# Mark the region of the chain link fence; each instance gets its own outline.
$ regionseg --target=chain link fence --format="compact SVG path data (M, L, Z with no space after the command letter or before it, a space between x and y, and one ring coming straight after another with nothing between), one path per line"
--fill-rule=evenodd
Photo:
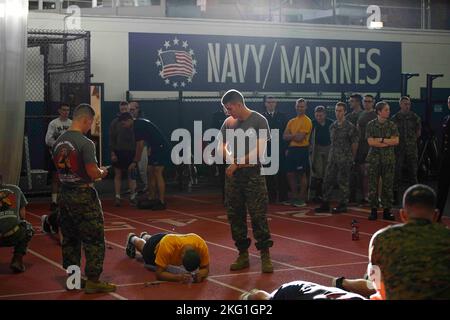
M43 30L29 29L26 70L26 112L25 135L29 143L25 143L24 162L22 169L25 190L30 189L36 191L46 187L42 183L33 185L33 170L46 170L51 160L49 152L44 148L46 131L49 122L58 116L57 110L62 101L69 104L72 111L79 103L90 103L90 33L86 31L73 31L67 32L56 30Z

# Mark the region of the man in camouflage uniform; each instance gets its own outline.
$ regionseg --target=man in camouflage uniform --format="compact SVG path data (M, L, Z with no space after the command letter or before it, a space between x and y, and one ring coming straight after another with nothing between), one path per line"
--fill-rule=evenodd
M350 96L349 103L352 110L346 115L345 119L352 123L356 128L360 117L363 112L361 104L362 104L362 96L358 93L354 93ZM358 167L354 163L349 174L350 182L349 181L350 192L350 202L356 202L356 197L358 190L360 186L358 182L361 178L360 174L356 167Z
M333 285L341 289L366 296L370 296L374 300L407 300L450 299L450 230L444 225L437 222L439 214L436 209L436 194L430 187L418 184L410 187L405 193L403 200L403 207L400 211L400 218L404 223L387 227L374 234L369 246L369 257L370 261L368 269L369 280L363 279L348 279L341 277L333 280Z
M358 171L359 179L357 183L357 188L361 188L360 189L362 193L361 205L368 204L368 166L366 158L369 150L369 146L365 137L367 124L372 120L377 119L377 115L374 109L374 97L369 94L365 94L363 101L364 109L359 118L357 123L357 127L359 134L359 141L357 153L355 160L355 164Z
M223 123L219 137L219 145L221 144L224 157L229 165L226 170L225 191L225 203L228 218L231 228L232 237L239 252L237 260L229 266L231 270L240 270L249 267L249 258L248 249L252 241L247 237L247 209L250 216L253 229L253 234L256 241L256 248L261 251L262 273L273 273L273 268L268 249L273 245L267 220L268 193L264 177L261 174L261 165L259 160L264 153L270 130L266 119L260 114L247 108L241 93L235 90L229 90L222 98L222 105L230 116ZM248 138L243 141L235 136L229 137L229 133L239 134L244 132L251 138L256 138L256 144L252 146ZM237 150L244 145L246 151ZM257 160L257 164L252 164L252 158Z
M418 159L418 153L417 140L421 134L421 120L419 116L411 110L411 102L409 97L404 96L399 99L400 111L393 116L391 120L397 125L399 132L399 144L395 149L396 161L394 187L394 202L398 203L398 193L399 195L402 182L402 174L404 169L407 168L408 187L417 183Z
M376 104L377 119L370 121L367 126L366 133L366 137L370 147L367 159L369 166L369 200L371 208L371 212L369 216L369 220L377 220L378 196L378 185L380 177L382 181L381 203L384 209L383 214L383 218L387 220L396 220L390 210L393 203L393 187L395 168L395 153L394 148L399 142L399 136L398 129L394 122L389 120L390 108L387 102L381 101Z
M358 146L358 134L355 126L344 118L345 112L345 103L339 102L335 106L336 121L330 126L331 146L324 182L325 189L324 200L321 206L315 209L316 212L330 212L329 202L336 179L342 195L339 205L331 211L337 213L347 212L347 206L349 199L349 177L352 164L354 160Z
M14 247L14 252L10 267L13 271L18 273L26 271L23 262L23 257L26 253L28 244L34 233L34 231L31 224L25 220L26 212L25 208L28 202L19 187L9 184L3 184L1 173L0 176L0 247Z
M418 300L439 299L450 300L450 231L444 224L436 223L439 213L436 209L436 193L426 185L414 185L406 191L403 200L403 207L400 211L400 217L406 224L390 226L377 232L373 236L369 246L369 256L371 265L379 267L379 275L374 269L375 285L381 298L389 300Z
M96 189L92 186L94 181L106 177L108 173L105 167L98 168L94 143L84 136L90 129L94 120L95 112L91 106L86 104L81 104L74 110L72 126L58 138L53 148L53 159L57 168L61 186L61 192L58 202L60 213L60 226L63 238L62 245L63 266L66 270L71 265L81 266L81 247L83 246L86 259L85 274L87 278L84 289L86 293L103 293L115 291L115 285L99 281L100 276L103 270L103 264L105 252L104 225L103 213Z

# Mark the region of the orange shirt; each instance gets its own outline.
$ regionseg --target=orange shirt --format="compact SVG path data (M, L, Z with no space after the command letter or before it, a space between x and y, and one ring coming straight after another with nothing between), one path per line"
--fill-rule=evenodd
M313 125L311 120L307 115L302 115L294 118L289 121L286 127L286 131L291 134L306 133L305 138L300 142L292 140L289 143L289 147L305 147L309 146L309 142L312 129Z
M192 246L198 253L200 257L200 268L209 265L209 255L208 248L204 240L199 235L192 233L187 234L169 234L163 237L155 249L155 253L156 257L155 262L157 266L165 269L168 265L178 266L182 265L182 254L183 248L187 245Z

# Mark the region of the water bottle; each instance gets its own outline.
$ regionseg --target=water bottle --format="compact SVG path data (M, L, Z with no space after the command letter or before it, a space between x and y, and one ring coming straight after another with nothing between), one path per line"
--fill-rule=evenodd
M354 219L353 219L351 223L352 237L352 241L360 240L359 239L359 228L358 221Z

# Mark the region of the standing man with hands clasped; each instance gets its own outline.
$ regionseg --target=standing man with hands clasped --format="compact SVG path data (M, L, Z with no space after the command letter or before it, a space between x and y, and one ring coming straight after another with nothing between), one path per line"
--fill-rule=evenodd
M266 119L260 114L248 108L241 93L236 90L229 90L224 95L221 102L224 108L230 116L223 123L219 137L219 142L222 146L222 152L229 165L226 170L225 191L225 205L227 209L227 214L231 229L232 237L239 252L237 260L231 264L230 270L241 270L249 267L249 255L248 251L251 241L247 234L247 211L250 216L257 248L261 253L262 273L272 273L273 269L269 249L273 245L267 220L268 194L265 179L261 174L261 165L260 160L265 150L270 130ZM239 143L239 131L246 135L245 143ZM249 138L256 136L256 142L253 146ZM245 146L245 153L239 152L241 146ZM256 164L251 163L254 158L258 160ZM232 137L228 140L230 132ZM267 134L263 135L264 129ZM229 150L230 145L234 147Z

